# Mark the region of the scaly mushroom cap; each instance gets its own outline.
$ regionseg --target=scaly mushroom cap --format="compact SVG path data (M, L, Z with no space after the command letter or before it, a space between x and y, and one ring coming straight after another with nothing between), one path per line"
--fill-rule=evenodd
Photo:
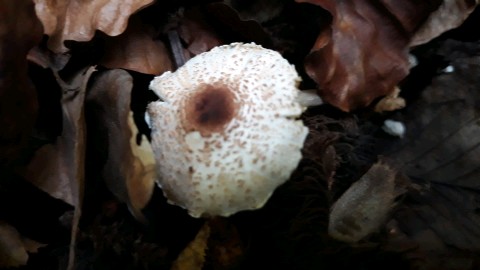
M150 87L163 101L152 102L148 107L152 128L152 147L155 153L159 178L158 182L170 202L186 208L192 216L227 216L242 210L261 208L276 188L287 180L301 158L301 150L308 131L301 121L294 119L300 116L303 109L296 99L299 91L296 87L300 80L293 66L278 53L254 44L233 43L215 48L208 52L197 55L173 73L167 72L157 77L151 82Z

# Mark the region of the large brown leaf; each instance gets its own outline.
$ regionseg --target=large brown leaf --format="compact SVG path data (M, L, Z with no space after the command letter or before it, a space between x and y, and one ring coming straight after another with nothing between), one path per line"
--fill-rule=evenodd
M369 105L376 98L391 93L395 86L409 73L408 52L408 47L411 36L419 26L438 5L441 1L397 1L385 0L373 2L369 1L337 0L297 0L297 2L306 2L318 5L330 12L333 18L331 28L327 31L321 33L306 60L305 65L307 73L318 85L320 95L327 102L345 111L351 110Z
M89 135L90 142L94 145L90 159L95 161L108 188L122 201L128 204L133 214L139 219L144 219L140 211L149 201L153 191L155 180L153 153L147 140L143 135L141 146L137 145L137 135L138 131L134 123L130 108L131 92L133 84L133 78L125 70L110 70L99 75L94 82L87 98L87 108Z
M75 206L72 222L72 229L69 258L69 269L73 268L74 251L76 240L77 228L81 213L81 205L83 197L84 180L85 172L85 135L84 102L87 83L91 75L95 69L92 67L81 70L68 84L64 81L55 73L59 84L63 91L62 100L62 133L55 143L45 145L36 151L34 156L27 168L25 174L25 178L40 189L55 197Z
M453 73L444 73L435 78L430 86L424 90L419 101L407 108L406 113L396 115L404 119L407 129L406 137L395 144L387 154L391 157L412 180L414 184L403 206L395 216L392 229L392 246L398 246L399 241L418 247L408 254L417 258L416 263L427 262L427 269L469 269L474 254L480 253L480 185L478 180L480 176L480 140L478 135L480 131L480 96L478 90L480 83L480 45L476 44L460 45L452 41L446 41L436 53L450 61L454 69ZM443 264L449 262L461 261L462 265ZM448 256L448 260L443 257Z
M410 43L410 46L414 46L426 43L436 37L448 30L458 27L468 16L480 2L479 1L463 0L444 0L441 6L429 16L427 21L417 30Z
M28 137L32 130L36 115L37 103L36 92L27 75L27 61L26 56L28 52L41 38L41 24L35 16L33 3L28 0L14 1L4 0L0 0L0 127L0 164L10 163L18 158L20 150L25 146Z
M147 74L158 75L168 70L172 70L172 63L170 59L168 50L161 40L153 40L154 34L154 30L143 24L137 19L132 18L125 32L117 37L106 39L106 45L105 54L100 63L106 67L112 69L119 68L131 70Z
M78 0L63 0L59 1L39 0L34 0L36 12L44 27L44 33L50 36L48 43L49 48L55 52L65 52L69 50L63 44L64 40L89 41L94 35L97 29L111 36L115 36L121 34L126 28L130 15L153 2L153 0L135 0L123 1L101 0L86 1Z

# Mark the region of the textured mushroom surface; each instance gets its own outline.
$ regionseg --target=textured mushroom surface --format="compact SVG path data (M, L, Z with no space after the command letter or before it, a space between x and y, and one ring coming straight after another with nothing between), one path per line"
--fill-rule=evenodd
M303 108L296 100L299 91L297 87L300 80L293 66L278 53L254 44L233 43L229 45L220 46L194 57L183 66L173 73L167 72L157 77L151 82L150 87L162 100L150 104L148 110L152 126L152 147L155 153L159 178L158 182L170 202L186 208L192 216L227 216L242 210L262 208L275 188L286 181L301 159L301 150L308 131L301 121L296 119L302 112Z

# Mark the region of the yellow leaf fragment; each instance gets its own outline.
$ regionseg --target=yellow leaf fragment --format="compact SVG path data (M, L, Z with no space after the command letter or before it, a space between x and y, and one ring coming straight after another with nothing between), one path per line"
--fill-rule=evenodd
M127 189L130 202L130 208L137 218L142 217L140 210L145 207L153 194L154 187L156 179L155 164L154 155L150 144L145 135L142 135L140 145L137 144L136 139L137 135L139 132L133 120L133 113L130 111L128 118L128 125L131 131L130 146L133 156L133 166L132 175L127 178Z
M207 221L203 226L197 234L194 240L188 244L186 248L182 251L175 261L173 262L171 270L201 270L205 261L206 250L207 248L208 240L210 236L210 227Z
M46 245L29 239L22 237L18 231L12 226L5 222L0 221L0 268L17 267L24 265L26 265L29 256L27 252L37 252L38 248Z

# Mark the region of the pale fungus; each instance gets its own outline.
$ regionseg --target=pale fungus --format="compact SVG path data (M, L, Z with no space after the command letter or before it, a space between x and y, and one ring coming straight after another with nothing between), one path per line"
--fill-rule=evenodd
M294 67L278 53L254 44L233 43L229 45L220 46L196 56L174 72L167 72L157 77L151 82L150 87L162 100L150 104L148 108L152 130L152 147L154 151L159 175L158 182L169 202L186 208L191 216L228 216L239 211L261 208L271 195L274 189L286 181L301 159L301 150L308 130L298 118L304 109L297 99L300 91L296 88L300 79Z

